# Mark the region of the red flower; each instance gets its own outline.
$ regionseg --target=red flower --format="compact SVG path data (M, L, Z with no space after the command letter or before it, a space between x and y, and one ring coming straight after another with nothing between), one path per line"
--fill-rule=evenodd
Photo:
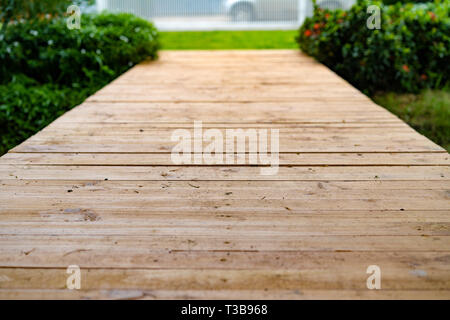
M331 14L326 13L328 14L325 14L325 18L328 19L329 19L330 15Z
M410 70L408 65L403 65L402 68L405 72L409 72Z
M310 31L309 29L305 31L304 34L306 37L310 37L312 34L311 29Z
M316 30L320 28L320 26L317 22L315 25L314 23L314 29Z
M428 76L427 78L427 75L423 74L420 76L421 80L425 80L423 81L427 80Z
M436 18L436 16L433 12L429 11L428 14L430 17L432 21L433 19L433 22Z

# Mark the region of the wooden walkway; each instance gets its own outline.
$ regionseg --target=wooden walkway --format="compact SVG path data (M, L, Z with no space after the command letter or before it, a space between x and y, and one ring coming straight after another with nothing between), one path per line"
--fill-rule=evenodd
M363 95L325 67L297 51L217 51L162 52L159 61L137 66L0 159L0 298L105 298L109 299L164 298L274 298L278 299L345 298L450 298L450 166L449 154ZM174 166L170 156L172 148L171 133L178 128L192 129L194 121L203 121L204 128L264 128L280 130L280 167L277 175L263 176L256 165ZM70 264L81 267L81 290L66 290L67 268ZM367 290L368 265L378 265L381 270L381 290Z

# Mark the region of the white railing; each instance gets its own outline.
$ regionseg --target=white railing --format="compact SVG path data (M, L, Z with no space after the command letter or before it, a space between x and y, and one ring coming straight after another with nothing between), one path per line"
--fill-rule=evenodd
M311 0L97 0L97 11L105 10L113 12L128 12L153 21L160 30L253 30L288 29L294 29L300 26L306 17L312 14L313 8ZM320 7L332 9L348 9L356 0L317 0Z

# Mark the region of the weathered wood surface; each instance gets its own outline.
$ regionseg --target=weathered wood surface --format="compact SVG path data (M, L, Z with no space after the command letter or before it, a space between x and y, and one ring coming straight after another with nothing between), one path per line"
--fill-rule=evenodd
M38 133L0 158L0 298L161 299L235 298L242 299L305 299L318 298L349 299L395 299L450 298L450 155L363 95L325 67L295 51L273 50L269 51L214 51L162 52L159 61L137 66ZM171 160L171 133L178 128L192 129L195 121L203 121L204 128L275 128L280 130L280 169L276 176L261 176L257 165L174 165ZM66 290L66 267L77 264L82 270L81 290ZM379 265L382 273L382 290L367 290L368 265Z

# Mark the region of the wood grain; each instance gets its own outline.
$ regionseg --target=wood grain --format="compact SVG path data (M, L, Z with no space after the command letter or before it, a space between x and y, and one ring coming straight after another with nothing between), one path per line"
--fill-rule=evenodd
M158 61L137 65L41 131L0 158L0 299L381 299L450 299L450 156L446 151L418 133L312 58L293 50L240 51L163 51ZM280 133L280 167L277 175L263 177L257 164L197 164L175 165L171 159L171 133L177 129L193 130L195 121L202 121L204 129L278 129ZM66 290L66 267L78 264L82 273L81 290ZM367 290L368 265L379 265L382 273L382 290Z

